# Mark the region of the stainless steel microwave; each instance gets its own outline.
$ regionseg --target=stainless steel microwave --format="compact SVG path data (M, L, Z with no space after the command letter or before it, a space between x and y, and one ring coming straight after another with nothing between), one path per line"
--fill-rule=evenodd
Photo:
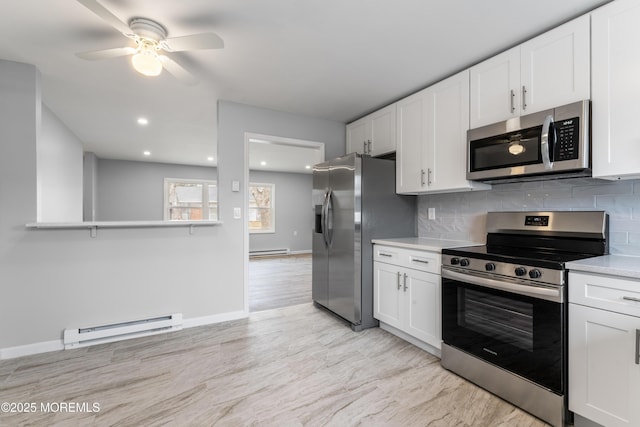
M564 177L591 176L590 141L590 100L582 101L470 130L467 133L467 179L486 182L512 182Z

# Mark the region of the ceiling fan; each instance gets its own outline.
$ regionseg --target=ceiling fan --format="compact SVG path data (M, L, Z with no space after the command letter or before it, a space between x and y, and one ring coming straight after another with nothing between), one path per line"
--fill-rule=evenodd
M219 36L213 33L203 33L184 36L167 38L167 31L162 25L150 19L139 17L133 18L126 24L96 0L76 0L100 17L126 37L132 39L135 43L135 47L130 46L77 53L76 56L88 60L97 60L132 55L132 64L135 70L146 76L157 76L164 69L178 79L189 85L197 84L198 80L192 74L165 53L202 49L218 49L224 47L224 42Z

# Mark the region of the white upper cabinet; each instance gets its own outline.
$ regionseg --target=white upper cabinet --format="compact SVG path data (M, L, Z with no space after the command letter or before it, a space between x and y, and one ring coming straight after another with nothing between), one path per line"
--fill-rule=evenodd
M402 100L397 103L396 192L406 194L464 191L478 189L489 189L491 186L466 180L466 133L469 127L469 71L465 70L432 86Z
M590 20L588 14L578 18L472 67L470 71L470 127L474 128L519 116L590 98Z
M519 115L518 101L519 97L517 93L520 83L520 47L516 47L491 58L475 66L470 69L470 127L474 128L508 119Z
M346 130L346 153L354 152L376 156L394 152L396 149L396 105L392 104L347 125Z
M640 0L616 0L592 12L592 153L593 177L608 179L640 179L640 130L638 126L639 112L638 100L640 96L640 24Z

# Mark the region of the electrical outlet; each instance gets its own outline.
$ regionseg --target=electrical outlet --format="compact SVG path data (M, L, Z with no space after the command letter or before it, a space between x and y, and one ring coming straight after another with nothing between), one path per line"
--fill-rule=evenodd
M233 213L234 220L235 219L241 219L241 208L239 207L235 207Z
M430 220L434 220L436 219L435 208L428 208L428 219Z

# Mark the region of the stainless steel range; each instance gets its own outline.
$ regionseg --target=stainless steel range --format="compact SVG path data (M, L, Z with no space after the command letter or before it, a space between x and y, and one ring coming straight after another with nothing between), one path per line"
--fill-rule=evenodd
M608 215L601 211L577 212L488 212L487 217L487 245L442 250L442 365L554 426L563 426L573 418L567 408L567 274L565 262L608 254Z

